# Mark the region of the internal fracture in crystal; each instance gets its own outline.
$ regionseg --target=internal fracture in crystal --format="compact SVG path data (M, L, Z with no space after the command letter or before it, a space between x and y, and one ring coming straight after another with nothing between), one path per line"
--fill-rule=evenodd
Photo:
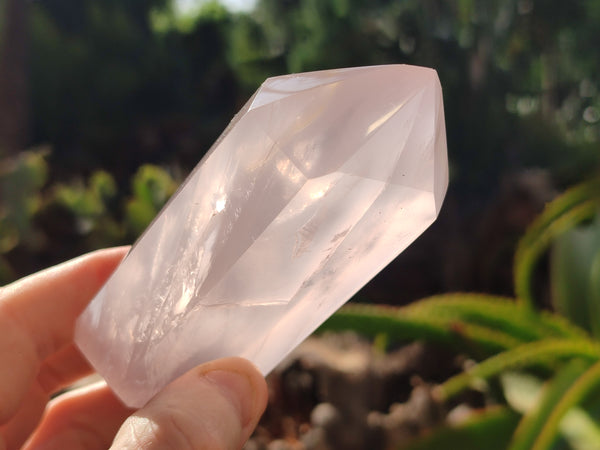
M136 244L76 323L76 344L126 405L140 407L169 382L201 362L225 356L242 356L252 361L266 374L290 351L403 250L437 218L448 183L445 131L441 89L435 70L410 66L390 65L333 70L268 78L243 108Z

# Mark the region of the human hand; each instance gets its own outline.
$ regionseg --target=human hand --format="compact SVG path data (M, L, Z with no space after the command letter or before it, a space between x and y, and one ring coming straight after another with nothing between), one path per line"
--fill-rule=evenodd
M0 450L9 450L23 446L27 449L104 449L110 447L116 449L232 449L241 448L252 432L266 406L267 390L265 380L252 364L242 358L226 358L198 366L171 383L144 407L134 411L123 406L105 384L101 383L67 393L49 401L51 395L93 371L72 342L75 320L126 253L127 248L116 248L94 252L30 276L0 289Z

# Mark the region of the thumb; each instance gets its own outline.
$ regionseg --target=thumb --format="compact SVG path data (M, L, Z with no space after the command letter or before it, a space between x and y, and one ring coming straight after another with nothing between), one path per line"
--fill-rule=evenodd
M256 426L266 406L268 395L264 378L249 361L239 358L225 358L198 366L171 383L146 405L131 416L124 422L116 436L111 449L229 449L240 449L249 437Z

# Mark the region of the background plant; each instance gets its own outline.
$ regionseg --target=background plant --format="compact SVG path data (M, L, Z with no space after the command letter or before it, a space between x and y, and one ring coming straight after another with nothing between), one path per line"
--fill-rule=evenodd
M372 337L385 333L386 341L424 340L438 343L470 356L478 364L438 385L434 391L439 402L451 402L468 389L481 390L497 400L493 406L485 408L457 427L439 429L414 443L410 449L454 448L450 443L454 442L457 448L542 449L566 448L587 449L597 447L600 430L597 420L600 412L600 343L596 328L600 274L597 267L600 250L598 239L598 219L600 215L600 181L596 179L572 188L549 204L521 239L516 254L514 268L516 298L500 298L482 294L448 294L421 300L401 308L367 305L348 305L326 322L320 330L350 329ZM552 282L556 313L540 309L535 304L533 274L540 259L552 246Z
M130 187L125 195L119 195L114 177L105 171L99 170L92 172L87 179L77 178L69 181L46 185L49 169L48 158L50 154L48 148L19 153L17 157L4 160L0 170L0 186L5 199L0 208L0 284L8 283L24 272L36 270L37 264L50 264L57 258L66 259L71 255L107 246L130 244L150 223L163 205L174 192L179 183L165 169L149 164L141 166L132 178Z
M396 273L430 273L428 279L411 274L402 280L403 291L391 293L396 284L365 292L364 297L407 302L424 295L456 288L508 294L511 278L502 272L517 237L547 196L530 203L523 219L491 227L485 224L503 183L515 186L514 176L539 167L560 187L576 182L595 170L599 159L600 109L598 38L600 11L595 2L500 0L401 0L301 0L287 1L259 0L251 12L232 12L213 0L182 16L175 0L111 1L83 0L67 7L61 0L33 2L6 0L0 4L0 147L0 155L10 165L22 150L46 145L45 174L35 181L47 200L59 185L88 192L85 202L96 202L95 212L77 206L62 194L60 206L49 200L31 214L18 242L2 255L12 274L6 281L95 248L133 240L142 227L131 224L118 230L126 214L143 214L141 204L126 207L134 176L145 163L160 167L179 181L200 159L239 108L266 77L284 73L356 65L403 63L426 65L438 69L444 91L452 180L448 201L438 224L403 257L411 261L391 267ZM100 170L113 180L113 186L94 201L92 175ZM456 248L463 249L450 267L430 265ZM11 191L0 192L0 205L10 204ZM105 234L98 224L107 216ZM24 177L21 192L30 190ZM491 242L503 242L492 249Z

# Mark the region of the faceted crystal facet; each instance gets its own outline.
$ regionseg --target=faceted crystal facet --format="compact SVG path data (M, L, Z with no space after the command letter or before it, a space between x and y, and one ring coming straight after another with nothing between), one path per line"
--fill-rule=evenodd
M436 71L424 68L393 65L323 71L270 78L259 88L136 244L76 323L76 344L126 405L139 407L172 380L199 363L224 356L240 355L254 362L265 373L269 372L282 358L424 231L437 217L447 186L448 176L442 96Z

